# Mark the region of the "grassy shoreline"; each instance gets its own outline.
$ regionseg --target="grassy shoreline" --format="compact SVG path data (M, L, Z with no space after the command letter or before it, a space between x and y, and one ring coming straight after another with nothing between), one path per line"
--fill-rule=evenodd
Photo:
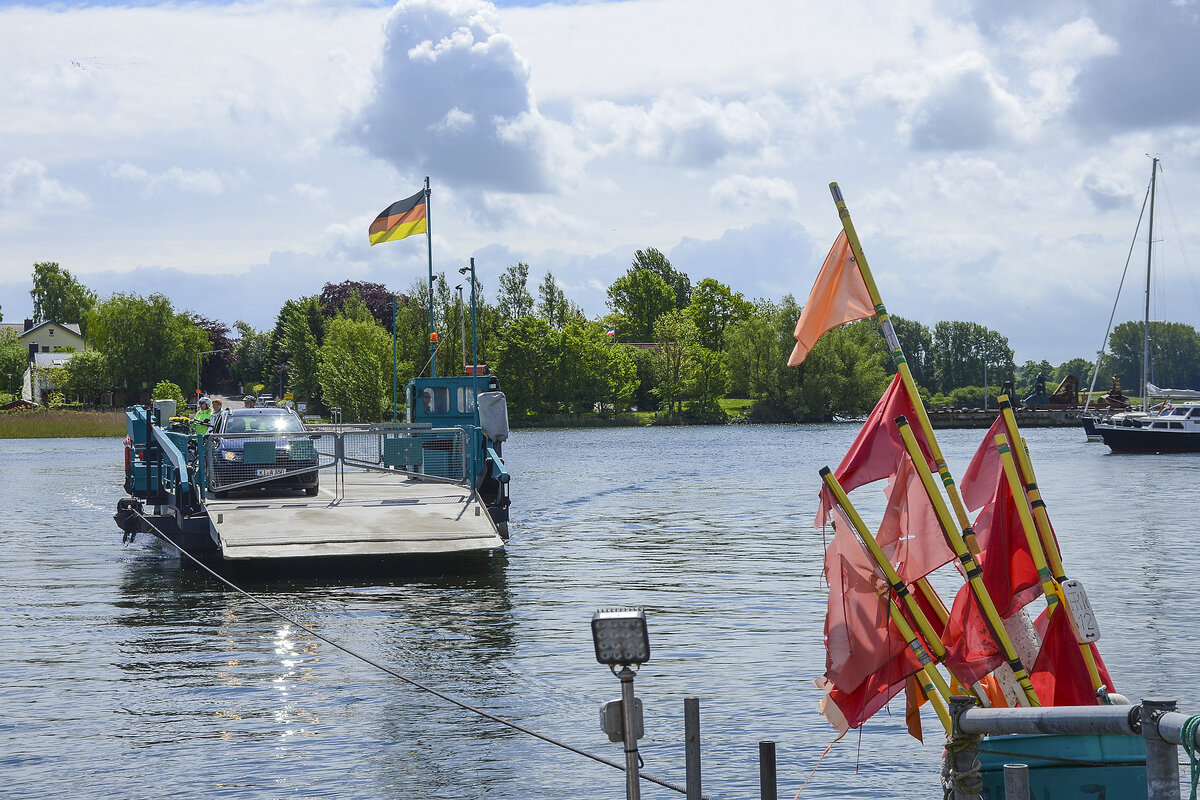
M29 410L0 412L0 439L67 438L112 437L123 438L126 434L125 416L122 410L99 411L49 410Z

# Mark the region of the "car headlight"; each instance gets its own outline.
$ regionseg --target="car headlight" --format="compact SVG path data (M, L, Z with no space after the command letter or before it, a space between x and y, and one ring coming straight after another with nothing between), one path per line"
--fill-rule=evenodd
M224 460L229 461L235 461L239 460L239 454L233 451L227 451L229 450L223 452L223 456Z

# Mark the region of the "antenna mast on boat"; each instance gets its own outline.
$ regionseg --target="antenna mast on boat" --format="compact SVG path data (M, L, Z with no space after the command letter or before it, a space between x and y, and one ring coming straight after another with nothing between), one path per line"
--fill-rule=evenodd
M1152 157L1152 175L1150 187L1150 210L1148 228L1146 284L1143 346L1142 392L1144 413L1149 410L1148 384L1150 356L1150 337L1149 332L1152 252L1157 168L1159 161L1158 157Z

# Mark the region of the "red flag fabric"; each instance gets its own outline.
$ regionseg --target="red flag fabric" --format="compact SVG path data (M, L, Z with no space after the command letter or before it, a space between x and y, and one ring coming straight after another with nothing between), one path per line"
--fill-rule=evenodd
M887 507L876 539L905 584L909 585L953 560L955 556L947 542L930 499L910 459L902 458L898 472L889 482Z
M1017 501L1010 490L1006 477L1001 470L996 478L991 499L977 517L974 526L981 550L979 558L984 582L1001 617L1007 618L1042 593L1041 583L1018 510ZM1026 502L1022 492L1021 502Z
M1097 705L1099 701L1095 695L1084 657L1077 642L1068 617L1069 612L1060 606L1047 623L1045 610L1038 618L1036 626L1042 639L1042 648L1030 674L1031 681L1043 705L1063 706L1070 705ZM1111 678L1093 642L1090 646L1101 680L1111 692L1115 691Z
M826 621L827 670L824 679L817 683L828 691L821 711L838 730L858 727L886 704L905 684L906 679L920 668L919 662L891 621L889 610L890 597L886 583L879 577L872 559L859 542L841 508L834 506L835 534L826 554L825 572L830 591Z
M797 342L788 362L788 366L797 366L803 362L819 337L828 331L843 324L875 315L875 307L843 230L826 257L795 328L794 335Z
M975 527L982 552L977 557L985 587L1002 619L1010 617L1022 607L1042 593L1041 585L1014 500L1002 471L995 479L992 498L976 519ZM964 584L955 599L942 639L947 651L946 665L953 674L966 684L974 683L1005 660L1003 651L993 636L984 614L968 585Z
M835 507L835 534L826 552L825 574L829 589L825 627L827 658L826 676L843 691L851 691L857 688L873 673L884 667L899 652L907 646L891 624L889 609L889 591L887 585L878 575L873 561L857 538L840 507Z
M934 460L922 429L916 422L918 416L899 373L897 373L869 416L834 474L845 491L849 492L863 485L892 476L907 453L895 419L902 415L907 418L928 465L932 468ZM826 523L828 510L832 504L824 491L815 527L821 527Z
M1002 466L998 449L995 443L995 436L1007 433L1002 414L992 424L964 473L960 485L961 496L968 511L973 511L985 505L994 493L997 479L1002 471Z

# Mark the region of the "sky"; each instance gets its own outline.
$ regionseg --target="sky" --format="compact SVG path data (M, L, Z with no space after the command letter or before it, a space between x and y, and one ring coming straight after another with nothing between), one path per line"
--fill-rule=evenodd
M1007 337L1018 362L1093 357L1101 344L1126 263L1130 263L1115 320L1141 319L1145 294L1146 229L1134 238L1155 155L1160 158L1151 317L1200 326L1200 291L1187 266L1200 245L1200 3L1195 0L1009 0L867 0L839 4L806 0L554 2L260 0L251 2L0 4L0 312L7 323L29 316L32 264L55 260L98 293L165 293L176 306L220 321L270 328L282 303L344 280L375 281L404 293L426 277L429 256L424 236L369 247L367 227L380 210L431 182L430 223L433 270L454 275L473 256L487 299L494 299L500 273L519 260L529 263L531 292L548 271L589 317L606 313L606 288L630 266L635 250L656 247L693 280L713 277L749 298L805 297L841 225L827 185L839 182L889 313L931 325L941 320L977 321Z

